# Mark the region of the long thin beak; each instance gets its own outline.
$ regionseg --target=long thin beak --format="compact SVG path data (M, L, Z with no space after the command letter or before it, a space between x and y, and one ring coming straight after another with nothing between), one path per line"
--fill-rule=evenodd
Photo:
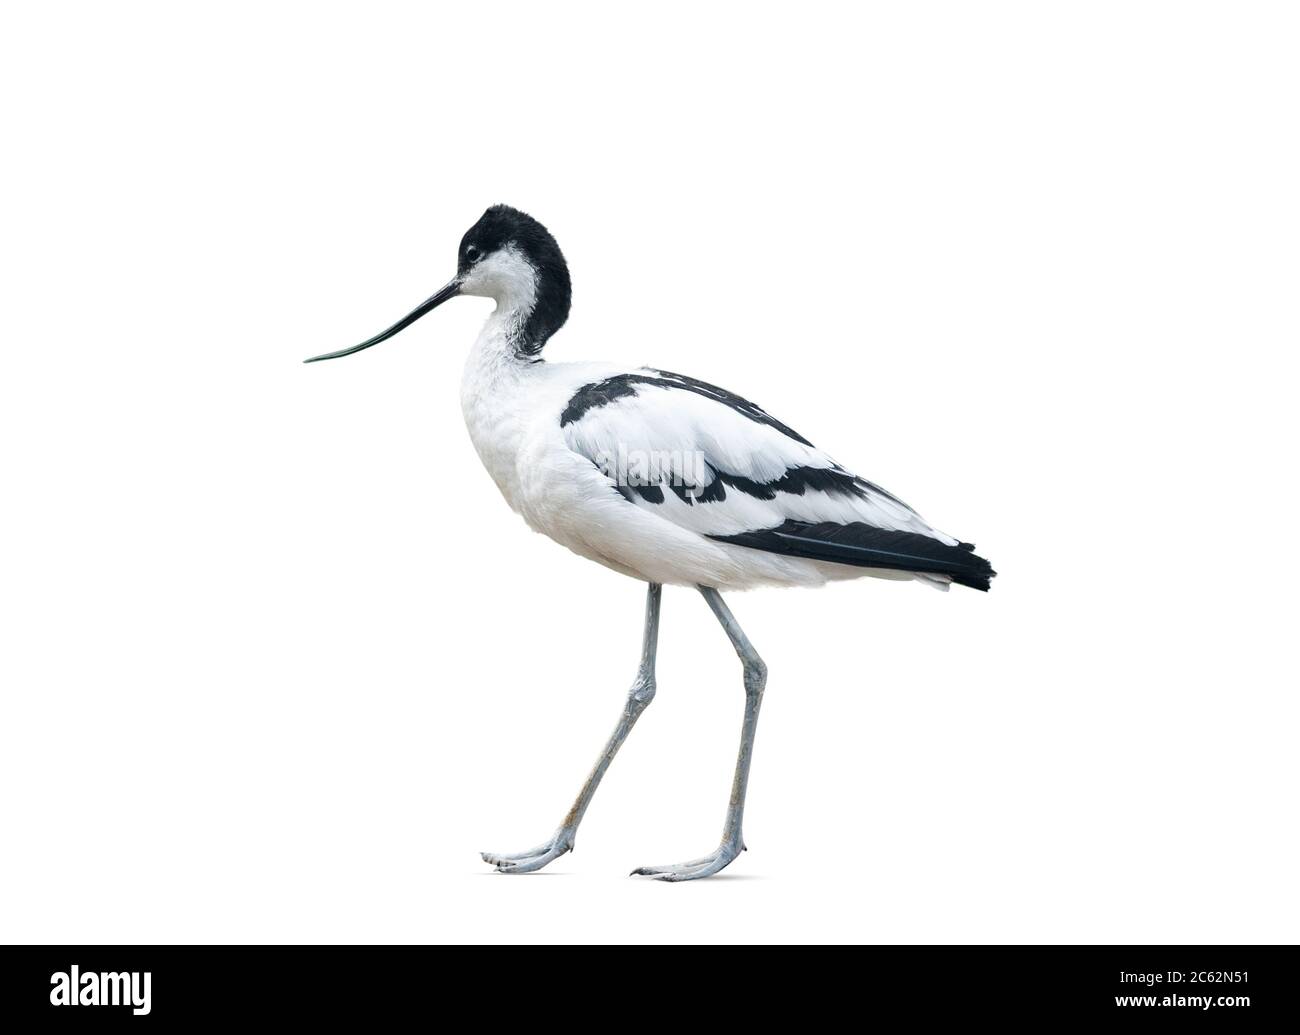
M395 335L419 319L445 301L460 294L460 284L458 279L454 279L400 320L377 335L355 346L334 352L317 356L304 360L305 364L342 357L364 350Z

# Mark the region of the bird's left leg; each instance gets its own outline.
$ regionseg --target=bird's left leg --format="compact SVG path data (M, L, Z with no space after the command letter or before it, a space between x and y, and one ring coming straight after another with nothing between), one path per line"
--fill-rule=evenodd
M700 586L700 590L729 637L742 663L746 700L740 747L720 846L710 855L684 863L665 866L643 867L633 871L633 875L645 875L668 881L683 881L711 876L727 866L745 849L742 826L746 793L758 716L767 677L767 668L716 589Z
M504 873L526 873L540 869L558 857L572 850L577 829L605 772L640 715L656 694L655 665L662 586L651 582L648 587L641 659L636 678L628 694L621 718L566 817L550 840L526 852L514 854L481 853L483 860Z

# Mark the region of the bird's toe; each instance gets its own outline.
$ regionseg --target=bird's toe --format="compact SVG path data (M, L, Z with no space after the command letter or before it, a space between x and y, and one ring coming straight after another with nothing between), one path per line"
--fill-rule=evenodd
M512 863L524 861L544 855L551 849L552 845L548 843L519 853L496 853L484 852L480 853L483 860L491 865L497 865L504 862Z
M496 853L484 852L480 853L484 862L495 867L498 872L516 874L536 871L572 849L572 837L558 834L549 841L521 853Z
M735 846L725 845L708 856L682 863L663 866L640 867L629 874L635 876L648 876L659 881L677 882L698 879L713 875L731 863L736 857L741 849Z

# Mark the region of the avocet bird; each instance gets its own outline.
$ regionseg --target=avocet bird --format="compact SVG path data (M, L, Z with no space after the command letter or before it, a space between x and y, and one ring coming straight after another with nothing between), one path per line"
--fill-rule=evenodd
M483 853L483 859L504 873L534 872L572 849L579 824L605 771L656 690L655 669L661 588L665 584L693 587L702 594L741 659L745 697L741 742L720 846L699 860L633 871L673 882L717 874L744 850L742 822L754 737L768 671L720 594L763 585L808 586L860 576L921 581L946 590L951 582L986 591L994 571L971 547L934 528L897 497L844 468L792 429L740 396L689 377L652 368L627 369L602 363L545 363L540 353L568 316L571 298L570 273L555 239L538 221L517 210L499 205L488 209L461 240L456 276L408 315L366 342L306 362L342 357L383 342L457 294L491 297L497 304L471 351L461 382L461 405L474 448L509 504L530 526L578 554L648 584L641 660L620 720L571 808L552 837L531 850L514 854Z

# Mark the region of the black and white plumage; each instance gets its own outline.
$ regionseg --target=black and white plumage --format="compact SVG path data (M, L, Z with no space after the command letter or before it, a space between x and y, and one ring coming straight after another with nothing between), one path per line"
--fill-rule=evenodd
M567 445L602 468L625 500L678 527L720 544L780 555L784 562L734 555L716 572L718 584L739 588L762 582L812 583L862 574L921 578L943 587L951 581L987 591L992 568L973 549L934 529L897 497L844 469L806 439L747 400L704 382L665 371L645 368L582 385L559 416ZM664 462L630 486L626 463L610 473L608 460L623 455L658 457Z
M582 815L608 763L652 695L661 585L698 587L730 637L745 669L746 719L724 841L717 852L693 863L644 871L671 881L706 876L728 864L743 847L740 824L752 741L766 670L718 592L767 585L809 585L862 576L921 581L945 589L952 583L987 591L994 571L969 545L939 531L899 498L848 470L753 402L703 381L653 368L628 369L599 363L549 363L540 356L548 340L567 320L571 296L569 272L555 240L537 220L506 206L494 206L463 236L455 278L400 322L358 346L315 359L345 356L386 340L456 294L480 295L497 301L466 363L461 386L462 408L472 443L506 500L531 527L585 557L650 584L642 662L621 723L564 823L551 839L529 853L484 856L504 872L529 872L569 850Z

